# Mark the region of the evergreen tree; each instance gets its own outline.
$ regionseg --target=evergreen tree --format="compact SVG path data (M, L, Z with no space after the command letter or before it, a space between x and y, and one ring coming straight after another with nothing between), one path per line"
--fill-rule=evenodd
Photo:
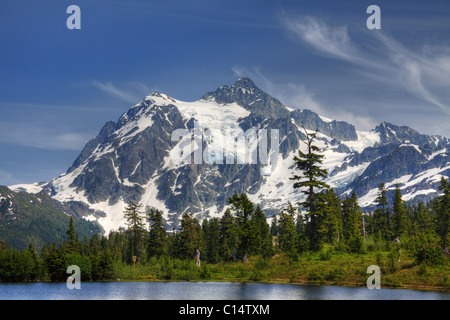
M205 219L203 224L204 226L203 230L204 240L206 248L206 258L209 263L215 263L219 262L220 256L220 222L218 218L211 218L209 221Z
M34 280L33 275L34 270L35 272L35 267L32 255L28 250L24 250L20 251L16 249L8 249L1 253L0 254L0 281L17 282L22 282L27 281Z
M406 208L404 202L402 198L401 192L398 184L397 183L395 190L393 202L393 210L394 230L394 234L396 237L400 237L404 236L407 232L407 221Z
M252 234L250 219L254 212L254 204L250 201L245 193L239 194L238 196L236 192L232 197L229 197L228 201L231 205L231 207L235 214L236 218L237 228L237 233L239 238L238 245L238 251L242 258L244 262L247 260L247 255L249 251L250 241Z
M196 249L202 251L203 247L203 242L200 224L199 224L197 219L194 218L192 213L184 213L180 222L179 241L179 257L182 259L193 259Z
M73 219L71 215L68 228L66 231L67 239L66 237L68 251L71 253L75 253L79 251L78 244L78 235L75 231L73 221Z
M99 234L94 234L89 240L89 242L88 255L93 256L95 256L99 254L101 250L100 242L100 238Z
M441 180L441 184L439 189L444 194L437 199L437 221L438 233L441 239L441 245L443 249L448 249L450 242L450 183L442 176Z
M392 240L391 230L390 223L390 212L388 206L387 195L386 197L387 191L384 183L381 183L378 188L378 195L376 200L377 202L377 207L373 214L373 219L374 229L381 234L381 237L385 240Z
M325 219L324 224L326 228L327 235L327 239L328 243L333 244L338 244L343 236L343 223L342 216L341 201L332 188L326 190L325 196L326 194Z
M45 268L46 268L51 281L63 281L67 279L67 275L66 271L68 266L66 252L62 248L58 249L57 248L55 243L51 244L53 245L47 247L45 251L43 248L42 257L44 262Z
M273 245L272 236L270 232L270 228L267 222L266 215L258 204L252 216L251 223L251 231L249 243L249 250L251 254L260 255L265 258L273 256Z
M283 209L280 213L279 230L279 236L278 240L281 252L285 253L288 257L293 258L297 258L297 250L296 246L297 240L297 235L295 223L295 209L289 201L288 206L286 210Z
M409 247L415 252L418 253L425 246L429 246L430 244L434 244L438 242L438 236L435 229L429 210L430 210L421 200L413 210L414 214L413 215L412 230L411 235L412 241Z
M325 196L320 191L329 187L325 182L320 181L327 177L327 171L321 168L322 160L324 156L317 153L320 149L315 145L313 143L318 131L312 133L308 133L305 128L307 151L306 155L299 148L298 152L299 156L294 156L295 165L297 169L302 171L302 175L295 175L289 179L297 181L294 184L294 188L305 188L301 191L306 195L306 200L300 203L304 208L308 210L308 214L310 219L309 236L311 249L316 250L320 248L320 234L322 227L321 223L323 219L322 215L325 202Z
M272 236L278 236L279 232L278 226L279 227L278 223L278 219L276 214L274 214L271 223L270 232Z
M180 239L179 232L174 228L172 228L172 231L167 233L168 251L168 255L173 258L179 258L181 254L180 253Z
M167 234L166 230L164 226L164 220L161 211L157 210L151 209L148 215L149 221L150 223L148 240L147 247L147 252L148 257L165 255L168 253Z
M28 253L30 254L31 258L31 264L32 266L28 276L29 280L33 281L38 279L38 278L42 276L42 270L39 259L39 255L31 241L28 246Z
M131 202L125 209L124 215L127 220L128 229L127 230L129 241L128 261L131 263L133 262L133 256L143 258L144 252L145 233L144 214L141 210L142 205Z
M434 228L433 227L431 217L427 208L424 203L420 201L417 206L415 210L416 214L415 213L415 218L414 220L418 228L418 232L423 234L424 233L428 233L432 232Z
M127 246L126 241L126 236L123 231L118 230L120 231L114 231L110 232L108 239L110 245L109 245L111 249L112 260L116 262L124 262L124 260L126 256L126 250Z
M359 252L362 247L362 218L362 213L358 204L358 199L354 191L351 196L346 198L343 202L342 205L343 225L344 237L351 251L355 252Z
M236 261L235 254L238 243L237 242L238 237L237 232L237 226L235 222L235 219L231 213L230 209L227 208L222 217L220 221L220 255L224 261Z

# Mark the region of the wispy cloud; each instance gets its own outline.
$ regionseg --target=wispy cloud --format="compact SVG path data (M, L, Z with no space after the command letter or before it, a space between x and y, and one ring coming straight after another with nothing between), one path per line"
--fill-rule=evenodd
M133 94L129 92L120 89L115 86L111 83L110 82L106 83L102 83L98 81L92 81L92 85L93 85L99 89L112 96L120 99L126 102L132 103L137 101L138 98Z
M450 84L450 79L447 74L450 72L450 65L441 62L449 61L450 56L437 58L428 56L408 50L392 38L382 33L375 34L388 52L390 59L390 64L393 68L390 75L394 73L398 75L392 78L400 81L398 82L403 85L408 91L416 96L437 106L443 111L450 115L450 106L442 102L440 98L430 92L429 88L439 86L445 84L447 91ZM442 78L443 73L447 73L446 77Z
M445 114L450 114L449 102L443 102L437 90L433 92L431 88L442 89L443 80L447 85L446 90L450 81L448 75L450 68L450 54L436 56L426 55L422 52L415 52L406 48L381 30L373 31L367 36L372 36L381 46L376 50L364 50L354 44L349 35L346 26L332 26L319 18L311 17L288 17L284 14L281 18L281 23L290 34L312 47L318 52L334 59L344 60L358 67L360 73L394 87L406 89L409 93L441 109ZM447 78L442 78L445 71Z
M125 102L130 103L136 103L146 96L153 92L158 90L153 88L142 82L136 81L130 81L123 84L120 88L110 82L91 81L90 84L111 96L119 99Z
M300 19L295 19L284 16L281 21L284 27L314 48L320 52L331 56L335 56L347 60L354 60L357 55L348 35L347 28L346 26L332 27L328 25L322 20L312 17L305 16Z

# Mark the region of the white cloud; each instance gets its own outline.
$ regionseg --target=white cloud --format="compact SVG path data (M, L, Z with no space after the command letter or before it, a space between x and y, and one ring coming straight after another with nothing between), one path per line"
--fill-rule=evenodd
M388 51L393 68L393 70L398 76L393 79L399 79L399 83L403 84L408 91L416 96L437 106L446 113L450 115L450 106L441 102L440 99L430 92L428 88L438 85L442 85L442 81L448 85L450 84L448 74L450 66L444 63L450 59L450 56L437 58L423 56L419 54L406 49L392 38L378 32L377 36ZM444 72L447 76L442 78Z
M118 88L111 83L110 82L106 83L102 83L98 81L93 81L92 84L93 85L99 89L107 93L108 94L120 99L126 102L133 103L133 102L137 102L138 98L133 94L129 92L127 92Z
M128 103L134 104L140 101L146 96L150 95L151 93L159 90L151 87L144 83L139 81L129 81L122 84L120 88L110 82L91 81L90 84L111 96L119 99Z
M296 35L301 39L320 52L324 53L331 56L335 56L347 60L354 60L357 56L356 50L350 42L346 26L332 27L328 25L322 20L312 17L305 16L300 19L294 19L283 16L281 21L285 28Z

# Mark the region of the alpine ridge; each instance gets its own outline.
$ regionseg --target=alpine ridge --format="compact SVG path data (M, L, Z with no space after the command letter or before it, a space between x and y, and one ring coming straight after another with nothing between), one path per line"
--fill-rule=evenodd
M193 102L180 101L162 93L154 92L132 107L115 122L109 120L94 138L88 142L67 172L45 184L32 185L34 193L42 190L53 198L62 202L79 202L91 208L85 219L98 222L106 232L124 226L123 210L130 200L142 203L146 207L162 210L171 227L176 227L183 212L193 212L197 218L221 216L227 205L227 198L235 193L246 192L252 201L260 205L269 216L287 206L288 200L295 204L302 196L289 179L294 173L294 155L300 147L304 151L305 130L318 130L317 143L325 157L322 165L328 172L327 182L342 198L355 192L363 209L373 209L379 183L384 182L389 191L399 184L405 201L428 200L438 195L440 177L450 177L450 141L445 137L424 135L410 128L383 122L370 132L359 131L351 124L326 118L306 109L290 109L277 99L258 88L250 78L239 78L233 86L225 85ZM213 129L226 134L228 129L246 132L252 128L256 130L277 130L279 141L277 148L272 147L269 133L267 146L257 146L277 158L269 163L247 163L240 158L245 150L231 149L213 136L208 136L207 131ZM196 147L187 140L173 139L174 130L181 130L192 133L196 127L201 131L201 143L196 146L202 150L208 149L215 157L215 163L179 163L172 161L179 153L190 158ZM233 163L221 161L220 156L233 158Z

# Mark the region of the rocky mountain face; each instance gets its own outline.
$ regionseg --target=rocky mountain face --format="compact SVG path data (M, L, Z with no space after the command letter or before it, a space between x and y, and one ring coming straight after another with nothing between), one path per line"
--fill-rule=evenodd
M182 212L192 212L199 218L221 215L227 205L227 198L236 192L245 192L269 214L284 208L288 201L295 202L302 196L299 190L294 190L289 179L294 173L293 158L299 148L304 151L305 130L318 130L316 143L325 156L323 166L330 173L326 181L343 197L355 191L362 207L369 209L373 206L379 184L383 181L391 190L398 182L406 200L426 200L436 196L441 175L450 176L449 140L443 137L423 135L410 128L383 123L370 132L357 131L352 124L325 118L309 110L292 110L260 89L249 78L240 78L233 86L226 85L204 95L200 100L193 102L182 102L162 93L153 93L131 108L115 122L107 122L96 137L89 141L67 172L46 184L43 189L51 197L64 203L70 202L86 206L92 211L83 210L85 218L96 221L107 231L124 226L123 211L128 201L132 200L163 211L171 226L176 226ZM247 134L253 131L260 140L251 140ZM247 160L256 154L256 163ZM230 133L237 133L227 140ZM258 141L256 148L251 142ZM264 143L261 137L267 137ZM264 163L264 154L268 160Z

